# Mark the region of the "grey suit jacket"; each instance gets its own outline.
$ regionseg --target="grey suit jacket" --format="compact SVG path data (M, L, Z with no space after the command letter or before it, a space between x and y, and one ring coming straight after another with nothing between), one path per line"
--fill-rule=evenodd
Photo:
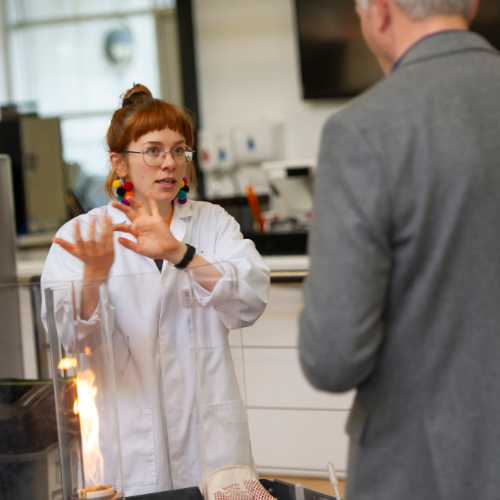
M305 285L305 306L300 319L300 355L304 373L317 388L337 392L357 387L357 394L347 427L351 444L346 498L355 500L500 499L500 54L476 33L453 31L424 38L406 54L398 69L332 117L325 125L315 186L315 203L310 241L311 271Z

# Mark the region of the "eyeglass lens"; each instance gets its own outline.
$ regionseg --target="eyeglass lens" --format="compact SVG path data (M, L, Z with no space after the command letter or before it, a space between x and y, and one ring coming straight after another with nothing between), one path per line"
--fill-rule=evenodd
M143 155L145 163L150 166L160 166L164 162L165 154L171 154L176 165L181 166L187 165L192 159L193 155L192 151L188 150L184 147L177 147L170 151L165 152L164 148L158 148L150 148L143 152Z

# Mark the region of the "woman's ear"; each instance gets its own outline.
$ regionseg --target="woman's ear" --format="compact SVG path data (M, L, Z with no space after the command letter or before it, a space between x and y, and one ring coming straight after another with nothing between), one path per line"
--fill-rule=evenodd
M110 155L110 161L113 168L119 177L124 178L127 176L127 167L125 163L121 154L115 152L111 152Z

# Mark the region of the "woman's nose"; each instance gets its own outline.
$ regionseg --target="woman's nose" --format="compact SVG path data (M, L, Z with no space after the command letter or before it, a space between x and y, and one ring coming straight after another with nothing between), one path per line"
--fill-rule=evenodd
M161 165L161 168L164 169L171 168L175 168L176 166L171 152L167 151L166 153L165 151L165 156Z

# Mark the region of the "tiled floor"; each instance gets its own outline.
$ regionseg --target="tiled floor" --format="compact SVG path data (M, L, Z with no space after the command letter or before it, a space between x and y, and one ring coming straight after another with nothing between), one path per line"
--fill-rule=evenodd
M330 483L328 479L316 478L276 476L259 475L260 478L265 479L278 479L292 484L301 483L305 488L313 490L331 496L335 496L334 490ZM344 498L345 481L339 479L339 491L341 498Z

